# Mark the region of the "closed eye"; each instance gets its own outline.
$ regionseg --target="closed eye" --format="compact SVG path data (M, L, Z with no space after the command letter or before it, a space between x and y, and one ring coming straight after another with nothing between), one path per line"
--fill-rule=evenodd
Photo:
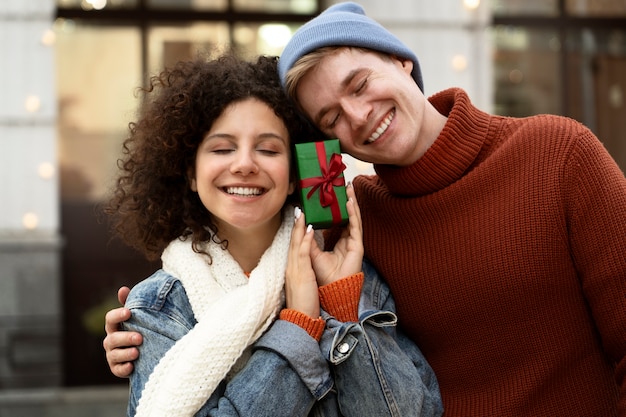
M366 78L364 78L362 82L358 84L355 90L355 94L357 94L364 90L367 84L368 80L367 76Z
M326 129L333 129L336 125L340 117L340 113L337 113L326 125Z
M262 149L258 151L261 153L270 156L278 155L280 153L277 151L266 149Z
M220 155L225 155L230 153L234 151L234 149L215 149L211 151L212 153Z

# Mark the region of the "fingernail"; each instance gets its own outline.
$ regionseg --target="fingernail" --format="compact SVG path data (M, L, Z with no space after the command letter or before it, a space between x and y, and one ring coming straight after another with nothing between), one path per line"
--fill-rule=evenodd
M306 233L309 233L313 228L314 227L310 224L307 226Z
M299 219L301 214L301 210L300 208L296 206L294 210L294 212L295 220Z

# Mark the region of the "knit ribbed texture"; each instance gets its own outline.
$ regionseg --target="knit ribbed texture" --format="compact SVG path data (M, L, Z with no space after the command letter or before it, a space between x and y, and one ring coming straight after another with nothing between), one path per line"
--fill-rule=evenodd
M363 272L358 273L336 281L330 284L320 287L318 291L322 308L327 312L342 322L358 322L358 305L363 284L364 278Z
M318 341L321 339L325 326L325 320L322 318L313 318L297 310L289 309L284 309L280 311L279 319L289 321L303 328L313 338Z
M493 117L473 107L464 91L452 88L428 99L449 120L439 138L420 160L408 168L375 167L379 177L356 177L353 182L362 212L365 254L388 282L395 298L400 327L416 342L435 371L441 388L446 417L531 416L626 416L626 200L626 179L598 140L579 123L557 116L537 116L524 119ZM618 386L622 393L617 411Z
M324 286L320 287L318 291L321 307L332 316L343 322L354 322L358 321L358 305L364 278L363 271L359 273L346 277ZM280 313L280 319L289 321L301 327L306 331L315 339L319 341L323 333L325 326L325 322L322 318L314 319L305 314L293 309L283 309Z
M257 340L276 318L283 303L283 290L287 256L293 221L292 208L285 211L283 222L271 245L262 256L257 267L251 272L248 279L229 252L212 242L204 246L214 261L209 265L205 257L194 252L189 241L174 240L165 250L162 257L164 270L173 276L178 277L184 287L198 323L169 350L154 369L141 394L136 416L155 417L193 416L208 399L217 386L236 365L242 366L242 356L247 347Z
M418 59L414 52L394 35L377 22L366 16L363 7L353 2L346 2L333 5L298 29L283 50L278 65L278 70L281 81L284 87L286 79L286 74L301 57L317 49L328 46L348 46L366 48L413 61L412 77L423 92L423 81Z

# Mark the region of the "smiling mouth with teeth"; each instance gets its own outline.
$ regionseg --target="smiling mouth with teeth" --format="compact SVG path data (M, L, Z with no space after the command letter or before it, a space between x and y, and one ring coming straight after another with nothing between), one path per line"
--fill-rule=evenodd
M231 195L241 196L246 197L252 197L260 195L265 191L260 188L244 187L226 187L225 192Z
M378 139L387 129L389 126L395 115L395 109L393 109L387 116L376 130L366 141L368 143L372 143Z

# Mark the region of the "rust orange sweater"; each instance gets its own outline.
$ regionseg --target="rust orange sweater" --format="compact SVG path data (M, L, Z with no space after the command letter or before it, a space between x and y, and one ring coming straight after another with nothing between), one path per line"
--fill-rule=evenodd
M362 212L366 255L389 282L396 301L400 326L420 346L439 379L446 417L537 416L626 416L626 179L598 140L579 123L562 117L542 116L520 119L491 116L473 107L463 90L449 89L428 99L449 120L438 139L421 159L409 167L375 166L378 176L357 177L354 183Z

